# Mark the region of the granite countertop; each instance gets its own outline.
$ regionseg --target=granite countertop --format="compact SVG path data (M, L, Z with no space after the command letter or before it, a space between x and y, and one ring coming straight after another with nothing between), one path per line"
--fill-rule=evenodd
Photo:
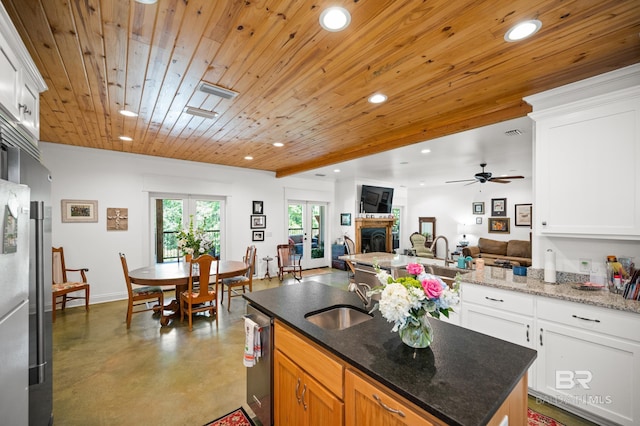
M362 302L355 294L316 282L312 281L245 294L244 298L257 308L297 330L311 340L440 419L452 425L482 425L488 422L536 358L536 351L431 318L434 335L434 341L429 348L414 350L403 344L398 334L390 331L392 327L376 310L373 319L344 330L325 330L304 319L305 314L335 305L346 304L362 308Z
M573 288L578 282L568 282L557 284L548 284L532 276L517 276L509 269L486 266L483 272L472 271L453 267L446 268L460 272L463 281L471 283L558 299L636 313L640 313L640 301L624 299L621 295L612 293L605 289L601 290L586 291ZM437 265L443 268L443 260L424 258L386 253L367 253L354 255L341 256L340 259L346 260L370 266L377 262L380 267L386 269L402 268L409 263L420 263L426 265Z

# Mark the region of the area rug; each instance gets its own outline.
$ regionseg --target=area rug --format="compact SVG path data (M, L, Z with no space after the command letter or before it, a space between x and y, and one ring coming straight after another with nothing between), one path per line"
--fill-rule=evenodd
M205 426L255 426L254 422L250 418L246 412L241 406L239 408L223 416L204 425Z
M530 408L529 407L527 412L528 420L528 426L565 426L565 425L548 416L542 414L535 411Z
M317 268L313 269L305 270L302 271L302 275L303 277L307 277L316 275L320 275L329 274L335 272L335 271L330 268Z

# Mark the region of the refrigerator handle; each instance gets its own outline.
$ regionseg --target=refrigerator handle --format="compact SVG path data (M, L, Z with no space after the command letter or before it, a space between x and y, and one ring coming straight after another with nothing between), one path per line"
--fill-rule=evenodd
M36 257L35 261L36 289L36 365L30 368L30 385L39 384L45 382L45 344L44 317L45 313L44 288L44 267L45 263L44 258L44 223L45 209L43 201L31 201L30 206L30 218L35 220L35 251Z

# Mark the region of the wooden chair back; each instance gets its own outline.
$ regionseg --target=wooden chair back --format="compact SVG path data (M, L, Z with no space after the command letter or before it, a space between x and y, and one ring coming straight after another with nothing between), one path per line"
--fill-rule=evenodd
M353 240L350 237L346 236L344 238L346 249L348 255L355 255L355 244Z
M285 273L293 273L294 278L297 280L301 279L301 264L300 266L301 255L295 253L295 246L287 244L277 245L277 255L279 272L278 275L280 280L282 281Z
M55 322L56 318L56 308L58 304L62 304L62 310L64 311L69 300L81 299L85 299L85 310L89 312L89 302L90 286L87 282L86 272L88 272L88 268L72 269L66 267L63 248L52 247L52 321ZM67 272L79 273L81 281L69 281ZM74 293L80 291L84 291L84 296L76 295L71 296L70 293ZM62 297L62 301L58 302L58 297Z
M210 311L212 318L215 314L216 328L218 324L217 298L219 279L219 259L208 254L203 254L196 258L191 260L187 290L181 293L179 297L180 301L180 310L181 320L184 320L184 315L188 316L189 330L191 331L193 327L193 313L202 312ZM215 283L213 283L213 289L209 288L211 284L210 280L211 270L213 262L215 262Z
M162 312L164 301L164 295L162 289L158 287L141 286L133 287L129 274L128 266L125 254L119 253L128 294L128 305L126 319L127 329L130 328L132 316L135 313L139 313L148 311L152 311ZM149 306L148 302L155 299L156 303L154 306ZM141 309L138 308L144 304L145 308ZM135 306L137 310L133 310Z

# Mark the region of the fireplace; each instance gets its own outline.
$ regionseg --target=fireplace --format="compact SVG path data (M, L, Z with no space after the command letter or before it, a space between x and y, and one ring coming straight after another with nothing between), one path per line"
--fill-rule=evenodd
M389 253L393 251L393 244L392 229L395 218L357 218L355 221L356 229L355 244L356 253L381 252L387 252Z

